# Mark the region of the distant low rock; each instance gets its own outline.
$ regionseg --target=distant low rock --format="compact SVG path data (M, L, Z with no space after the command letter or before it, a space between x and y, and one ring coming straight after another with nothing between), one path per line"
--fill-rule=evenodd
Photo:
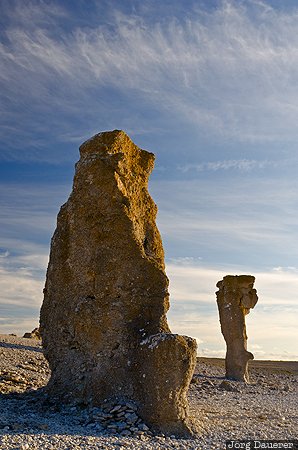
M23 336L23 338L36 339L41 339L40 331L39 328L35 328L30 332L26 332Z

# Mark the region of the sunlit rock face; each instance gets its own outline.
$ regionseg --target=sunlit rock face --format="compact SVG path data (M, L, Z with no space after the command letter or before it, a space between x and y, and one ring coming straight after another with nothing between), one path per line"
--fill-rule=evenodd
M80 159L76 166L72 193L59 212L56 231L53 235L40 321L44 350L53 373L48 388L49 394L66 401L100 406L104 402L117 403L128 400L136 404L139 415L154 429L169 433L187 433L189 429L188 422L188 408L186 395L196 361L196 342L191 338L171 334L166 317L169 306L168 282L164 266L164 254L160 235L155 223L157 208L147 190L148 179L154 165L154 155L137 147L123 131L116 130L95 135L80 147Z
M252 353L247 351L247 339L245 321L245 315L249 313L250 309L254 307L258 300L256 290L253 288L255 277L248 275L233 276L227 275L220 281L216 285L219 289L216 293L222 333L226 342L227 349L226 356L226 377L231 379L249 382L248 365L248 361L254 358Z

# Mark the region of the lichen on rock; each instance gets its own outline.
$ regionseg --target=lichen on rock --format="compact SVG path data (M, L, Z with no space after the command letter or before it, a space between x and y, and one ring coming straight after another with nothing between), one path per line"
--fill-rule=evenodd
M51 242L51 249L40 319L40 325L45 355L49 362L52 374L48 387L49 394L58 395L65 401L76 401L97 406L106 401L114 402L133 401L140 416L152 428L171 433L182 433L188 430L186 393L192 376L196 359L196 344L194 339L171 334L166 317L169 306L168 281L165 271L162 241L155 222L157 209L147 189L148 179L154 165L154 155L137 147L123 131L114 130L93 136L80 147L80 159L77 163L72 192L67 202L62 206L57 219L57 227ZM152 346L156 335L161 337L158 345Z

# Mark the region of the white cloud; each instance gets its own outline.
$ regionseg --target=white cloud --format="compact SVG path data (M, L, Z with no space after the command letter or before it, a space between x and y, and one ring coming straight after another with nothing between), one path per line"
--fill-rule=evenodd
M166 268L170 281L170 292L175 302L192 301L204 302L213 305L215 300L216 283L226 275L240 275L244 271L248 271L250 275L252 269L244 266L209 268L204 265L197 265L187 266L175 264L167 264ZM256 287L260 295L261 301L261 306L270 306L274 311L274 305L283 306L284 308L292 306L297 307L296 294L298 290L298 279L296 273L281 271L277 272L273 269L267 272L259 271L255 271L251 274L256 277Z
M21 306L26 308L39 307L41 302L43 285L44 285L44 281L35 279L30 272L25 269L20 268L19 270L10 271L0 268L0 278L1 304L12 305L16 308L15 312L17 316L17 307Z
M198 164L189 164L177 167L184 173L193 170L201 172L206 170L216 172L220 170L238 170L246 172L258 169L264 169L270 167L276 167L281 164L273 161L262 161L242 159L243 160L227 160L221 161L209 162ZM284 166L284 161L282 163Z
M39 310L42 301L46 270L48 261L50 238L54 230L56 217L60 204L66 199L66 187L59 185L54 186L25 184L10 184L6 185L2 183L1 188L2 195L0 199L1 210L0 229L0 290L1 294L0 303L1 314L0 323L0 333L9 332L21 334L34 328L38 323Z
M3 0L3 11L2 9L3 16L7 18L5 11L8 15L13 15L13 18L16 23L25 25L27 27L32 26L30 27L35 28L37 24L40 25L45 25L54 24L57 18L65 19L67 16L66 12L60 5L52 3L50 4L43 0L39 0L38 3L31 0L26 2L26 6L22 1L7 0Z
M51 185L15 184L9 184L0 183L0 189L3 194L0 197L1 212L0 225L1 236L0 241L1 247L9 250L8 246L15 240L26 242L28 240L36 239L37 235L48 240L54 230L56 222L56 216L61 204L67 199L67 192L71 187L59 184L50 186ZM20 241L19 245L22 247L23 245Z
M50 12L47 3L29 4L29 9L21 2L17 2L18 7L10 13L6 37L0 48L2 90L6 117L19 114L17 106L20 102L28 106L26 114L33 115L37 129L42 128L38 114L46 115L62 137L67 132L61 121L77 134L85 136L88 130L87 120L96 118L103 107L114 119L117 108L113 111L106 108L105 88L114 88L125 97L129 109L133 109L133 101L146 108L151 105L175 119L192 125L201 132L219 139L232 139L237 141L282 142L297 142L296 122L298 109L296 82L298 71L297 57L298 39L297 35L298 13L296 8L287 12L271 8L266 3L225 1L209 12L195 8L182 19L167 17L167 21L150 21L147 16L125 15L116 10L107 12L107 25L98 25L90 19L90 26L74 26L71 12L58 7ZM209 170L240 166L245 170L264 163L241 159L210 163ZM59 17L70 21L72 29L60 27ZM5 123L2 133L9 140L11 123ZM80 117L81 129L77 132L77 125L72 125L74 117ZM137 118L135 129L143 128L145 124ZM81 117L82 108L88 105L85 118ZM32 17L37 19L32 27Z
M170 258L169 260L170 264L187 265L192 265L201 260L203 259L200 257L195 257L197 258L192 257L188 257L186 256L184 257Z
M19 336L23 336L24 333L32 330L38 326L39 322L39 310L37 309L33 311L30 310L30 317L8 316L10 317L0 317L0 334L8 334L13 333Z
M216 350L208 348L199 348L198 355L198 356L202 357L217 358L225 358L225 350L221 349L222 350Z
M296 262L295 243L297 239L298 220L297 205L298 186L294 179L284 179L268 180L256 177L241 177L219 178L210 180L202 177L194 180L170 181L154 181L150 186L150 191L159 208L158 219L158 225L162 235L168 258L177 258L186 256L196 258L200 257L204 262L215 261L217 265L226 265L230 264L249 265L259 270L263 267L294 266Z
M28 242L16 241L18 242L9 242L12 249L12 254L7 254L7 258L0 258L0 293L1 291L0 306L1 313L0 322L0 333L16 333L20 335L38 325L39 311L43 296L43 290L48 257L47 253L48 249L44 246Z
M278 266L279 267L274 267L273 270L277 272L293 272L297 273L298 272L298 268L296 267L290 266L286 267Z

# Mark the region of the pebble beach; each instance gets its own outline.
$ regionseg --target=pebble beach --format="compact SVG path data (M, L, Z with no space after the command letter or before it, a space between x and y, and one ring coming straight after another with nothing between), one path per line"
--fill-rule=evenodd
M198 430L191 439L183 439L173 436L156 435L138 418L131 404L107 405L102 408L84 408L76 404L65 406L47 399L43 387L47 384L50 374L47 362L42 353L41 340L22 338L12 335L0 335L0 449L9 450L43 449L47 450L104 449L136 449L157 450L161 449L200 450L225 450L227 440L294 440L298 438L298 362L253 361L250 366L250 384L232 381L224 379L224 361L219 359L199 358L189 392L190 415Z

